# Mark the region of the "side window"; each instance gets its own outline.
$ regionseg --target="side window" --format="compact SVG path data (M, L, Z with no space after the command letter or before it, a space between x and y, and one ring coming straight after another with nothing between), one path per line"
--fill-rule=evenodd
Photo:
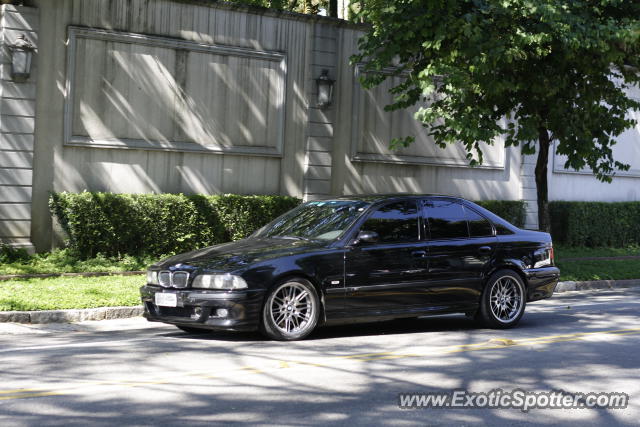
M418 213L416 203L411 201L405 201L388 204L380 208L371 215L362 226L360 230L373 231L378 233L381 243L391 243L410 242L417 241L419 237L418 232Z
M498 235L510 235L515 233L506 227L503 225L496 223L495 226L496 230Z
M424 215L427 220L431 238L432 239L465 238L469 236L465 214L465 211L462 205L454 201L437 200L429 200L424 202Z
M480 215L474 211L465 207L464 209L466 213L466 218L468 222L469 229L469 233L471 237L480 237L493 236L493 228L490 222L485 218Z

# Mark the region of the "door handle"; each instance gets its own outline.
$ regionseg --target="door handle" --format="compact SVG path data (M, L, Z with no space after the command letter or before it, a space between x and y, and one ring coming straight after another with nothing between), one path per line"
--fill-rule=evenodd
M416 258L422 258L426 257L426 251L421 250L417 250L412 252L411 255Z
M492 248L489 246L481 246L478 250L479 253L482 254L487 254L491 252Z

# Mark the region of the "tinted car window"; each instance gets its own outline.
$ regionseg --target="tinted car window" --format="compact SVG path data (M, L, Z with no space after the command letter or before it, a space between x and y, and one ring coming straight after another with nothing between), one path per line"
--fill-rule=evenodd
M255 237L269 237L273 238L284 237L296 237L313 239L330 240L337 238L347 228L363 213L370 204L362 201L338 200L329 200L327 201L313 201L305 203L290 211L263 227L254 234Z
M409 201L403 201L389 204L380 208L372 214L362 226L360 230L373 231L379 234L379 242L385 243L406 242L417 241L419 237L418 232L418 213L416 203Z
M465 211L469 229L469 233L471 237L478 237L493 236L493 228L491 224L488 220L472 210L465 207L463 207Z
M429 200L424 202L425 209L424 213L427 220L431 238L434 239L457 238L463 238L469 236L465 214L463 206L453 201L445 200Z
M496 231L498 235L510 235L515 233L509 229L505 226L501 224L497 224L497 222L495 225Z

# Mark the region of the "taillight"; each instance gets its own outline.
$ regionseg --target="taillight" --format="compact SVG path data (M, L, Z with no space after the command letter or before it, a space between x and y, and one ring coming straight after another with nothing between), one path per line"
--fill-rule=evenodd
M537 249L533 254L533 258L534 262L533 264L533 268L539 268L549 266L554 266L554 251L552 245L549 246Z

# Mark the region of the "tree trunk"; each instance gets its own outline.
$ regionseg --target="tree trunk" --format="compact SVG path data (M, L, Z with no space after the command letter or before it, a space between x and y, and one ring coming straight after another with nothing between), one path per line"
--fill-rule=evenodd
M337 18L338 16L338 0L329 0L329 16Z
M548 201L548 164L550 144L549 131L544 127L539 128L539 150L535 170L535 176L537 195L538 216L539 230L543 231L550 232L550 217Z

